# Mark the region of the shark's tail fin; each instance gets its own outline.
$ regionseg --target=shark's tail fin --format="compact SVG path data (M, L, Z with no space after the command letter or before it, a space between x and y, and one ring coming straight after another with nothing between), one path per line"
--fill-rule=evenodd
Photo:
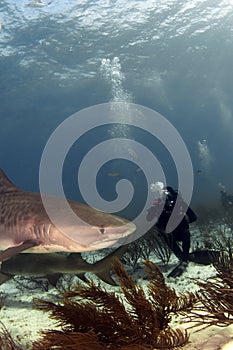
M114 261L114 258L117 257L120 259L127 249L128 246L127 245L123 245L114 251L110 254L94 264L94 271L95 275L99 277L100 279L109 284L112 285L116 286L117 284L113 278L111 277L110 272L112 268L112 265Z

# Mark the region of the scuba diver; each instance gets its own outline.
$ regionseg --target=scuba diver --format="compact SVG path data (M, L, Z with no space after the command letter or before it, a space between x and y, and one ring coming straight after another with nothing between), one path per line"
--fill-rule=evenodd
M170 277L176 277L181 275L185 270L188 264L189 257L190 241L190 237L189 224L196 221L197 217L193 211L184 201L179 193L171 187L169 186L164 188L160 191L161 195L159 199L155 200L152 206L148 209L147 220L150 221L154 219L161 212L159 216L155 225L160 236L164 240L167 245L180 261L179 265L167 276ZM179 213L182 217L178 224L171 232L167 233L166 228L176 202L179 206ZM178 242L181 242L181 248Z

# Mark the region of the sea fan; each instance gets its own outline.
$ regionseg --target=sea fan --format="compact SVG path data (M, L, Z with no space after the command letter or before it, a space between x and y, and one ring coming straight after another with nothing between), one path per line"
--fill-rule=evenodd
M192 293L185 295L177 296L174 290L167 287L164 279L158 268L151 262L145 262L149 281L147 289L148 298L142 287L138 286L126 272L117 258L114 264L114 269L118 277L124 298L124 302L113 292L108 291L92 282L88 285L79 285L75 289L64 294L62 304L57 304L39 299L35 300L36 307L50 312L52 318L56 319L63 330L59 331L48 330L42 332L44 338L34 343L33 349L37 350L43 348L44 350L54 348L58 349L99 350L115 350L119 349L125 350L175 349L187 343L189 337L185 330L171 328L169 324L173 315L190 311L196 300L196 295Z
M7 329L6 328L4 324L0 321L0 328L1 326L0 335L0 349L3 350L18 350L22 349L13 339L11 335Z
M184 321L195 323L189 328L199 327L198 331L213 325L223 327L233 324L233 273L228 271L219 271L216 277L210 278L206 281L196 281L200 289L197 294L199 299L200 303L194 306L192 312L184 317Z

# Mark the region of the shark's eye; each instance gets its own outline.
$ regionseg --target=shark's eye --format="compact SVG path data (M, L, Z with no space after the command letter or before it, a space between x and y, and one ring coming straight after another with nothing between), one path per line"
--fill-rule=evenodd
M105 229L102 225L101 228L99 230L101 234L104 234L105 233Z

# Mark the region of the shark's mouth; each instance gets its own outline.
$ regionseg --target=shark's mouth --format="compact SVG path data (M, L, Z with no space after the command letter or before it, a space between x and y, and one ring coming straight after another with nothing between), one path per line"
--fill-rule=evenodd
M110 247L111 246L117 243L120 245L126 244L128 242L126 242L129 235L122 235L121 237L109 239L101 240L92 242L87 245L89 247L93 247L97 249Z
M123 236L112 238L107 238L103 240L97 240L92 242L86 245L89 247L93 247L97 249L106 248L111 246L119 242L123 242L123 239L128 237L128 235L121 235ZM120 245L122 245L121 243Z
M86 246L90 247L94 246L94 247L103 245L108 244L106 245L111 245L118 241L121 238L111 238L113 239L108 239L96 241L92 242Z

